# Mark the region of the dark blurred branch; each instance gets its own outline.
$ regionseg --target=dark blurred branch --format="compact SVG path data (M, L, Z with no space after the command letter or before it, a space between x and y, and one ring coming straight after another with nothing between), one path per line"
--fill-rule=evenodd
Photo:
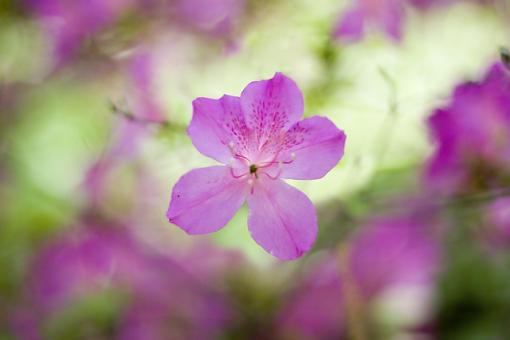
M121 108L116 104L114 102L110 102L110 106L111 112L115 115L125 119L131 122L142 125L153 125L158 126L165 129L169 129L177 131L185 131L186 127L180 124L175 123L168 120L155 120L137 116L132 112Z
M121 108L116 104L112 102L110 102L110 107L113 114L121 117L132 122L138 123L143 125L154 124L156 125L167 126L171 124L166 120L153 120L141 117L136 116L131 112L127 110Z
M488 202L498 198L510 196L510 187L497 188L499 189L490 190L473 194L462 195L441 200L438 203L439 206L462 205L465 204L476 204Z

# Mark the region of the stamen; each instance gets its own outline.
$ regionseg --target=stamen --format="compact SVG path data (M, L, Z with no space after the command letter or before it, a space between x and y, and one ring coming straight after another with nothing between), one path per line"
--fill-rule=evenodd
M278 162L278 171L275 176L272 176L266 172L261 172L264 174L269 178L273 180L274 180L278 179L281 174L282 170L282 163L284 162Z
M245 173L240 175L236 175L234 172L233 167L229 167L230 171L230 172L232 176L233 177L237 179L241 178L249 174L247 173Z
M240 159L244 160L249 163L251 161L248 158L242 155L238 154L234 154L234 157Z
M279 171L276 176L272 176L269 174L265 172L262 173L265 175L270 179L272 180L276 180L278 179L281 172L282 171Z
M258 168L266 168L274 164L291 164L295 159L296 158L295 153L291 153L291 159L286 161L276 161L275 159L278 155L271 161L267 162L262 162L264 163L259 164Z

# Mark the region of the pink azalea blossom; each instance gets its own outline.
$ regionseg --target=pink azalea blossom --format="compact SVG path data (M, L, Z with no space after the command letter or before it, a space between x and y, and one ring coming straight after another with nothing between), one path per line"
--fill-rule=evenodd
M184 27L211 35L219 38L224 37L228 38L234 32L240 17L241 17L245 6L245 0L174 0L169 2L170 10L175 20L181 23Z
M115 22L121 14L134 6L136 0L75 0L71 1L57 0L27 0L27 5L39 19L54 44L54 54L58 63L62 62L78 51L83 41L92 34L96 33Z
M188 31L194 31L215 38L226 38L227 42L233 38L233 34L244 11L245 5L245 0L71 0L25 0L28 8L35 15L54 46L53 55L57 65L67 61L79 51L87 40L104 31L111 28L125 16L135 13L140 15L141 19L151 18L151 23L157 23L165 26L169 23L181 27Z
M333 252L322 258L304 273L303 277L298 278L296 286L284 301L277 317L277 327L283 338L303 340L310 339L343 339L347 337L347 321L346 298L344 292L345 285L340 274L340 266Z
M452 100L446 107L437 109L428 121L430 133L437 146L427 165L424 179L428 189L445 193L462 193L480 190L496 189L506 186L510 164L510 78L504 66L498 63L491 67L482 81L462 83L455 89Z
M115 321L115 337L107 337L122 340L169 339L199 339L210 338L212 334L219 335L234 319L233 308L223 292L222 280L240 267L246 267L246 263L237 253L229 252L203 244L179 254L158 252L135 237L127 227L113 226L102 223L89 223L66 231L38 252L30 271L26 306L9 309L11 328L24 339L39 339L36 334L51 322L60 320L64 313L88 299L104 294L122 293L122 307ZM199 256L207 261L198 261Z
M283 305L278 318L280 332L292 339L342 339L347 337L349 324L348 313L358 313L360 320L369 317L371 304L388 291L396 288L415 287L427 291L431 290L439 268L439 248L437 242L429 235L430 229L423 221L399 216L376 219L370 222L352 237L345 250L345 254L333 253L326 254L309 270L305 271L303 278L299 279L295 289Z
M217 338L230 324L234 318L234 314L226 296L222 293L219 282L224 275L234 267L226 268L221 268L237 260L230 254L221 250L205 246L197 249L181 257L175 256L146 256L141 285L134 295L133 301L122 315L119 324L119 333L117 339L122 340L185 339L197 339ZM207 267L191 258L201 253L207 264L218 264Z
M223 227L246 201L249 208L248 226L254 240L268 252L281 259L295 259L310 249L315 240L317 231L317 218L313 204L303 193L285 183L282 179L317 179L322 177L337 164L343 155L346 135L327 118L316 116L300 120L304 109L303 97L295 82L278 72L272 79L252 82L243 91L240 97L225 95L219 99L198 98L193 101L193 116L188 131L194 145L201 153L224 164L223 166L215 166L193 170L181 177L174 187L167 215L169 220L190 234L202 234L214 232Z
M388 287L400 285L427 285L431 283L438 273L439 255L439 249L434 236L434 230L425 219L415 220L416 216L411 217L404 217L377 219L369 223L368 227L363 229L356 235L351 244L350 261L350 270L361 292L367 299L379 293Z
M402 31L404 26L406 17L405 8L407 4L421 11L427 10L432 8L450 5L452 3L461 1L455 0L353 0L353 5L347 9L345 13L338 18L333 30L333 37L338 39L343 42L355 42L361 40L369 28L382 32L391 39L395 41L400 41L403 35ZM481 4L491 4L491 0L473 0Z
M131 305L121 319L118 340L146 340L165 339L188 340L211 339L218 338L233 318L224 297L217 293L198 285L189 279L180 286L176 285L167 287L168 299L156 300L148 300L140 297Z
M334 29L333 36L345 42L352 42L360 40L364 36L365 32L368 27L374 27L384 32L389 37L394 40L400 40L402 35L402 29L404 18L403 0L355 0L353 5L344 15L340 17Z
M141 273L140 268L144 268L140 248L130 235L120 228L108 228L103 225L91 225L72 230L42 249L35 260L30 276L30 282L31 294L36 305L43 311L54 311L74 302L81 297L115 286L124 288L128 288Z
M16 339L29 340L42 340L42 337L38 330L38 321L33 309L26 306L19 306L9 311L9 327L12 334ZM0 321L0 327L4 326Z

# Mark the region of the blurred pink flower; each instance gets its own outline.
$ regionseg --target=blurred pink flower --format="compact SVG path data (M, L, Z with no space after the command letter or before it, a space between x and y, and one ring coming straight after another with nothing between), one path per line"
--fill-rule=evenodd
M218 248L208 242L198 243L179 257L179 261L188 268L190 273L204 282L207 282L216 286L220 287L226 276L236 272L247 268L247 263L246 259L240 251L223 249Z
M21 339L43 339L46 335L43 331L47 325L58 319L74 306L81 303L91 297L113 292L127 294L143 285L135 283L142 277L141 273L145 267L143 261L141 249L127 230L119 226L108 226L98 222L89 221L69 229L57 236L37 251L34 255L27 274L27 284L21 294L23 298L19 306L10 305L11 329Z
M59 0L27 0L27 5L40 20L49 36L52 38L54 45L54 55L58 64L64 61L77 52L87 37L98 32L107 26L115 22L122 13L133 6L137 0L75 0L71 1Z
M191 339L203 339L218 338L233 319L232 313L224 297L217 292L199 284L190 278L178 285L167 286L167 295L161 295L159 300L153 299L146 299L142 296L137 297L124 314L121 319L118 339L123 340Z
M225 38L230 41L239 20L243 13L245 5L245 0L75 0L71 1L59 0L26 0L27 6L39 20L54 45L53 57L58 65L66 61L80 50L87 39L111 27L124 16L130 13L135 14L140 14L140 21L150 17L150 23L156 23L168 28L168 24L177 25L189 31L193 31L217 38Z
M430 131L433 139L436 144L436 148L426 167L425 174L425 184L428 189L445 193L460 193L479 190L485 190L503 187L508 181L508 172L510 168L510 78L505 68L500 64L496 64L491 67L482 81L478 82L469 82L459 85L455 90L450 104L444 108L437 109L428 121Z
M283 182L280 178L297 179L317 179L322 177L339 162L343 155L345 136L328 118L316 116L299 121L303 113L303 96L294 81L277 72L272 79L252 82L243 91L240 97L225 95L219 99L198 98L193 101L193 116L188 131L194 145L201 153L226 165L192 170L179 179L173 189L171 202L167 214L169 221L177 225L190 234L201 234L214 232L223 227L246 200L250 209L248 224L252 236L258 244L271 254L281 259L295 259L310 249L315 240L317 231L317 220L315 210L310 200L301 192Z
M350 313L357 313L362 320L371 313L365 313L372 303L388 289L406 287L420 287L430 289L438 272L439 259L438 246L428 233L428 226L408 218L395 217L374 220L359 231L351 240L346 249L345 257L333 253L327 254L317 263L312 263L312 269L306 272L294 291L289 296L280 313L279 326L280 330L291 338L302 339L330 339L347 337Z
M368 298L377 294L388 287L399 285L427 285L433 282L438 269L439 257L439 249L433 236L434 229L424 221L417 222L414 217L397 217L395 218L377 219L371 222L356 235L352 241L350 247L349 260L350 270L360 291Z
M118 313L114 333L117 339L126 340L165 339L204 339L220 333L234 318L230 303L223 292L222 279L244 264L243 259L236 255L204 244L180 254L155 252L136 239L125 227L114 227L103 224L87 223L81 227L67 231L58 239L49 244L36 256L30 275L30 293L33 310L21 310L12 321L13 326L18 334L32 334L54 318L62 316L61 312L85 299L105 293L123 293L124 301ZM206 259L206 266L194 259L200 255Z
M401 39L402 35L402 28L404 20L404 0L354 0L354 5L349 9L339 19L334 29L333 36L345 42L352 42L360 40L364 35L367 28L372 26L384 32L390 38L397 41Z
M206 245L201 245L192 250L180 255L152 255L146 258L143 277L140 278L142 283L135 292L133 300L121 317L118 339L123 340L182 339L197 339L215 338L220 335L234 318L232 310L227 298L223 292L221 282L228 273L233 273L236 269L236 263L241 265L242 260L234 254ZM206 261L206 265L194 260L195 256L202 254L202 260Z
M169 4L171 13L174 18L185 27L217 37L222 38L228 38L233 34L239 20L243 13L245 5L245 0L172 0Z
M144 268L140 250L130 235L119 228L121 227L109 228L99 225L89 225L73 230L47 246L36 256L31 275L31 293L37 306L46 311L58 309L86 295L114 287L122 287L126 289L131 289L137 275Z
M9 323L9 327L12 334L16 339L27 340L41 340L43 339L41 335L38 330L38 320L33 310L25 306L19 306L10 311L8 319ZM5 326L0 323L0 327Z
M296 285L284 299L283 306L279 312L276 320L278 332L282 334L284 339L342 339L347 337L347 315L344 283L339 272L341 268L333 253L321 258L319 262L312 263L310 268L304 273L303 277L298 279Z
M403 29L405 24L406 14L405 6L409 4L419 10L426 10L437 7L446 6L452 3L461 2L457 0L352 0L354 4L344 13L338 19L333 30L333 37L345 43L355 42L362 39L369 28L380 31L394 41L400 41L403 35ZM482 4L493 4L493 0L472 0Z

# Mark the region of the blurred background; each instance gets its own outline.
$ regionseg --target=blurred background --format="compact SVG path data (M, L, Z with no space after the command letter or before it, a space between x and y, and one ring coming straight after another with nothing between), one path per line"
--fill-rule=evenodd
M500 61L500 48L510 44L510 2L503 0L69 0L0 0L0 339L510 339L510 155L510 75ZM278 71L295 80L305 95L305 116L324 115L348 135L344 158L325 178L311 182L289 181L309 196L318 211L319 235L313 249L302 258L289 262L279 261L263 251L251 238L246 225L247 210L244 206L227 226L212 235L189 236L165 218L173 185L186 171L215 163L194 149L186 132L194 97L218 98L224 94L238 95L250 81L271 78Z

